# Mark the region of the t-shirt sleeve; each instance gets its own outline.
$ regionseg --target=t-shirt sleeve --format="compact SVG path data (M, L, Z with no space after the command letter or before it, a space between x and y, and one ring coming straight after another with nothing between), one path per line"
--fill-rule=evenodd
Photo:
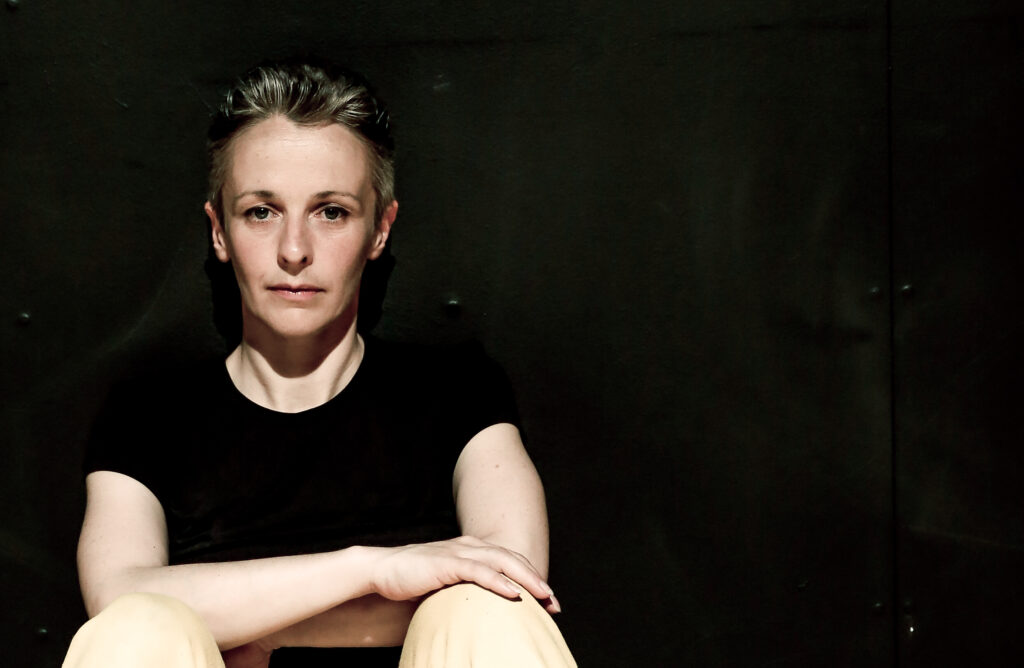
M456 438L462 447L478 433L491 425L502 423L510 423L521 429L521 421L517 408L511 383L500 365L487 355L479 343L474 342L458 346L454 352L451 368L452 393L457 399L453 402Z
M158 468L153 460L154 443L157 439L157 420L147 413L147 407L152 406L153 397L143 384L138 382L123 382L114 385L96 417L87 442L83 466L83 475L98 471L111 471L127 475L145 485L158 496Z

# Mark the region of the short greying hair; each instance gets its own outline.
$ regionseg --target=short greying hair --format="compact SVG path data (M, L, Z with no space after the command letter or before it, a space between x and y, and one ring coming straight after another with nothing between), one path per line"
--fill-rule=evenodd
M281 61L260 65L247 72L228 93L225 100L212 121L208 135L209 178L208 185L208 199L223 221L222 192L229 165L229 150L232 139L241 131L263 120L280 114L297 124L312 126L337 123L353 131L368 149L372 183L376 198L374 221L379 224L384 210L394 199L394 144L390 129L389 113L365 79L356 73L334 65L304 61Z

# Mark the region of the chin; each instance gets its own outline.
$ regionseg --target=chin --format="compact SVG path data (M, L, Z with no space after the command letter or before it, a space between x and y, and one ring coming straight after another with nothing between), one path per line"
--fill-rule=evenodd
M355 305L348 308L324 308L324 304L311 308L274 308L255 310L249 310L243 306L243 332L247 332L257 337L270 336L271 338L300 339L323 336L333 331L337 331L341 337L349 330L354 321ZM347 317L351 311L354 317Z
M307 323L285 323L271 329L272 331L280 337L288 339L301 339L322 336L329 330L328 326L322 323L311 324Z
M260 321L257 327L277 337L285 339L302 339L323 336L333 329L348 331L348 327L343 326L341 318L326 321L322 318L309 318L307 314L295 314L303 317L288 318L279 317Z

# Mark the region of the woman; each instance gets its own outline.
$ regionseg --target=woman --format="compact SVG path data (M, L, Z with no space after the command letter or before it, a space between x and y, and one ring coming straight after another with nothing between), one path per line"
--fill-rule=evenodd
M224 362L165 372L115 390L97 422L86 460L88 502L79 545L79 575L90 622L75 636L65 666L219 666L220 652L228 666L396 665L397 650L353 655L356 650L288 650L294 648L404 647L401 665L574 665L549 615L560 607L547 582L547 526L542 486L520 440L510 393L500 371L476 348L421 349L362 338L356 328L360 282L365 263L380 257L397 216L388 114L363 81L351 73L296 62L257 67L239 82L210 129L210 195L206 205L215 257L233 268L241 296L242 340Z

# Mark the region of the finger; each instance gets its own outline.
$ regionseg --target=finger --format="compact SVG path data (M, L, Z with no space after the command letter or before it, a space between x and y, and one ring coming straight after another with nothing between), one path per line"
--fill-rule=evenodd
M498 549L500 549L508 553L509 555L518 560L535 572L540 573L537 570L526 556L518 552L504 548L499 547Z
M480 561L469 559L461 559L458 571L461 580L475 583L480 586L506 598L513 599L520 598L523 589L512 580L493 568Z
M546 611L552 614L556 614L562 611L560 603L553 593L548 599L542 602L544 607Z
M531 595L540 600L549 598L553 593L552 589L525 557L500 548L495 548L487 551L488 564L527 590Z
M541 601L551 598L553 594L551 587L542 579L538 576L534 575L525 577L521 576L514 576L506 572L507 576L514 581L527 592L535 598Z
M508 557L516 559L525 567L534 573L539 578L543 580L539 573L526 556L520 553L503 546L488 542L482 539L469 535L463 535L452 540L464 547L459 551L459 555L468 558L478 558L474 550L486 549L499 560ZM494 561L488 559L488 564L497 565Z
M553 594L552 589L528 559L522 554L469 535L464 535L452 540L464 547L458 550L460 558L484 562L494 570L502 573L539 600L546 600Z

